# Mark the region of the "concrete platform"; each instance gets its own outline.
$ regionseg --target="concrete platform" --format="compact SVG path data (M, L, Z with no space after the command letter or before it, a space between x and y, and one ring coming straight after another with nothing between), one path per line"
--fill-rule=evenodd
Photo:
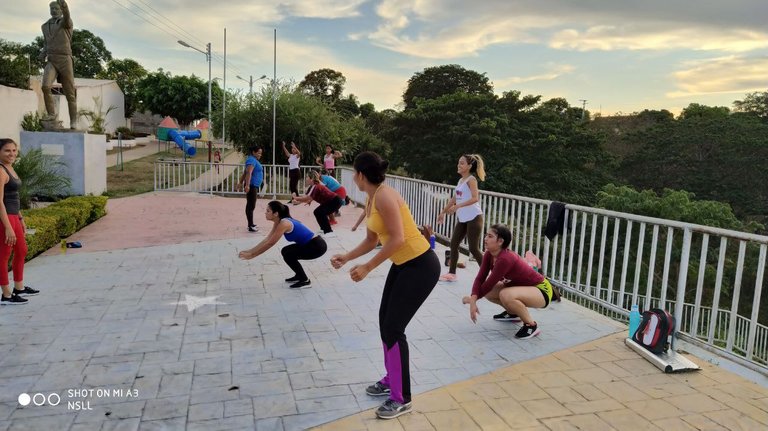
M330 255L354 247L365 234L348 230L361 210L345 207L325 257L304 264L313 281L312 288L293 291L282 280L291 274L279 255L280 243L263 256L247 262L237 259L237 252L258 243L267 227L263 214L267 200L259 200L255 216L263 233L252 234L245 231L244 199L168 193L110 200L108 215L70 238L83 243L83 248L62 254L55 248L27 264L26 283L43 291L26 305L0 307L0 389L0 429L112 430L160 429L219 430L299 430L331 422L326 429L508 429L522 425L512 420L519 415L531 429L570 429L582 423L582 416L597 417L609 429L635 414L646 420L683 418L683 414L647 418L632 408L632 393L639 390L655 412L668 391L671 396L696 395L676 408L689 413L688 404L707 406L699 412L717 426L744 419L744 409L756 423L768 425L768 392L714 366L697 375L686 387L677 376L664 376L620 343L626 327L566 301L533 313L543 331L539 337L522 342L513 337L519 325L492 321L496 307L483 301L479 323L473 325L459 299L468 292L477 264L459 272L458 283L439 284L408 327L415 412L390 422L374 421L369 410L383 401L366 396L363 389L384 372L377 323L377 311L388 263L378 268L359 284L351 281L345 269L334 271L329 262ZM19 406L18 398L21 393L60 396L60 405ZM316 229L310 206L294 206L291 214ZM745 389L750 401L737 410L721 392L734 398ZM615 420L600 414L619 410Z

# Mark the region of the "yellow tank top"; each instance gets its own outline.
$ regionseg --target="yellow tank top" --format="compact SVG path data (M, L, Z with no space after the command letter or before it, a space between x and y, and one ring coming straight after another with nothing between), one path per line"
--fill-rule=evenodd
M429 242L425 239L419 230L415 222L407 204L403 203L399 208L403 224L404 237L405 242L389 259L395 264L400 265L419 256L430 248ZM382 244L386 245L389 240L390 236L386 229L382 218L375 206L375 199L378 188L370 203L370 214L367 219L366 224L369 229L377 234Z

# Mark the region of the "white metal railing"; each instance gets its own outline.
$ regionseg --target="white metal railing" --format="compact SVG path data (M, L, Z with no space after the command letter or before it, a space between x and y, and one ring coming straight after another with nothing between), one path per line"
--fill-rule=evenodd
M229 164L206 162L193 162L171 159L163 159L154 162L154 191L194 192L216 194L243 194L243 192L235 189L245 168L244 164ZM264 172L264 187L260 193L271 195L289 195L290 191L287 165L274 165L263 164ZM306 188L304 178L311 169L319 169L315 167L309 166L301 168L302 172L298 186L300 193Z
M513 229L511 249L519 254L531 250L541 257L544 274L568 289L564 294L591 303L613 317L625 319L632 304L638 304L642 310L656 307L670 310L677 319L678 333L686 340L718 353L724 353L736 361L764 373L768 371L768 304L762 296L768 247L768 237L723 229L575 205L566 205L567 226L563 234L550 241L543 234L551 201L490 192L480 191L480 200L486 229L494 223L505 223ZM397 176L387 176L387 184L398 190L408 204L418 224L433 224L436 234L450 239L455 222L455 215L448 216L444 224L435 226L437 215L453 192L453 186ZM352 169L341 167L341 181L353 201L364 204L366 196L354 186Z

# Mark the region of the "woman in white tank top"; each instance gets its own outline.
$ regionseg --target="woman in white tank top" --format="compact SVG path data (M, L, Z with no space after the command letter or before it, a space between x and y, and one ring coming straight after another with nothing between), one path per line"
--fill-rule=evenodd
M484 161L478 154L465 154L460 157L457 167L457 171L461 176L453 196L438 216L437 222L441 225L444 221L445 215L455 213L457 217L457 222L451 238L449 272L440 277L440 281L453 282L457 280L456 271L458 260L460 243L468 236L469 251L479 264L482 260L482 253L480 249L480 241L482 237L483 223L483 212L479 202L478 178L483 182L485 178Z
M335 160L343 156L341 152L333 149L332 145L326 145L325 150L325 154L321 158L317 156L316 163L326 171L329 176L335 177Z
M301 154L297 145L293 142L291 142L291 151L289 152L284 141L282 141L282 148L288 160L289 166L289 187L291 194L291 199L288 203L292 203L294 196L299 196L298 188L298 184L300 177L300 158Z

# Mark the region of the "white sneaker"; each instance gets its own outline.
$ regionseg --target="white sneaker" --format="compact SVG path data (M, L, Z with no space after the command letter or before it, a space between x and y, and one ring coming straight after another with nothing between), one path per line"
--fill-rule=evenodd
M336 232L330 232L323 235L326 238L336 238L337 236Z

